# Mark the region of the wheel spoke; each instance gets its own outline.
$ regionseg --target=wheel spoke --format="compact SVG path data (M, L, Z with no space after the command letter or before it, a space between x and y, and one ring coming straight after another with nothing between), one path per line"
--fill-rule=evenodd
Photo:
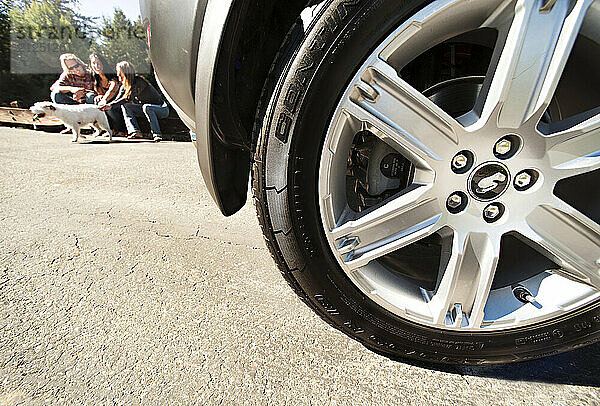
M456 232L452 241L452 253L445 269L441 277L439 285L430 302L430 308L434 317L434 323L454 327L460 327L479 328L484 318L484 310L493 280L498 261L500 249L500 239L485 233L460 233Z
M371 211L364 214L358 219L346 222L331 231L339 253L342 257L345 264L352 270L363 266L373 260L425 237L432 234L440 228L441 211L440 204L437 199L426 192L427 187L418 187Z
M530 229L525 232L525 236L534 242L558 264L563 269L559 271L583 283L590 285L600 290L600 227L596 223L556 197L550 204L537 206L526 219L528 225Z
M502 128L518 128L531 119L536 125L552 99L586 12L592 0L579 0L571 10L569 1L559 1L547 12L540 10L540 1L519 0L515 7L514 18L505 39L498 43L503 45L484 105L481 118L484 123L497 116L498 126Z
M561 178L564 178L591 171L600 168L600 113L567 130L551 135L547 137L547 150L551 166L562 171Z
M440 161L448 158L458 143L458 135L461 127L454 119L399 77L396 71L384 61L378 59L365 70L361 76L360 82L355 85L350 94L350 101L345 107L347 111L358 119L374 127L375 133L386 142L400 151L406 152L414 158L419 159Z

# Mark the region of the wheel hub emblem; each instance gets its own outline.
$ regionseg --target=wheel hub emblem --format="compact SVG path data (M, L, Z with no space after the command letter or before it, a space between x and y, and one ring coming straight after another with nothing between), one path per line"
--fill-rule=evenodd
M509 179L510 177L508 169L503 165L499 163L484 163L474 170L469 179L469 191L473 197L481 201L488 201L496 199L505 192L509 185Z

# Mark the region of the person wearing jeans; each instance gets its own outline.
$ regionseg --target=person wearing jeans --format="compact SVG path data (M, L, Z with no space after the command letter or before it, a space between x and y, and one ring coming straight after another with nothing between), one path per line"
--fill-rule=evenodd
M97 95L94 100L94 103L101 107L112 101L117 97L120 87L120 82L114 68L111 69L110 65L106 59L100 54L94 52L89 55L89 63L94 85L94 90ZM109 123L113 131L113 135L118 136L122 136L126 131L123 113L120 106L116 106L105 112L109 120Z
M138 124L137 117L146 117L149 121L153 139L157 142L162 140L159 120L168 117L169 113L169 108L158 91L142 77L136 74L133 66L128 61L124 61L117 64L117 73L121 86L117 100L99 107L104 111L114 110L119 105L124 117L129 139L144 138L141 132Z
M148 119L153 137L155 141L160 141L156 139L161 137L161 132L159 123L159 119L168 118L170 111L165 101L162 105L147 104L139 105L141 104L127 103L122 105L121 108L124 116L128 134L133 134L140 131L136 116L144 116Z
M72 94L64 93L57 91L51 91L51 101L57 104L72 105L77 105L82 104L74 99ZM95 96L93 93L88 93L81 101L85 104L94 104L94 100Z

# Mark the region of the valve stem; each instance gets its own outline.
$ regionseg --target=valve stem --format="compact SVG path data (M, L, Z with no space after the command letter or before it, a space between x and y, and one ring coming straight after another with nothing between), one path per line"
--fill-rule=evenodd
M512 291L516 299L525 304L529 303L533 304L537 303L537 301L530 291L523 286L521 285L517 285L512 288Z

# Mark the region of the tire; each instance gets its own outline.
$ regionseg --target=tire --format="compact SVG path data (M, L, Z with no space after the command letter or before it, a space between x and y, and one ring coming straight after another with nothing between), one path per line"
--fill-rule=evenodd
M391 0L372 1L354 0L331 0L312 10L314 16L310 23L305 20L294 27L280 53L271 73L271 79L265 90L255 129L257 142L253 174L253 190L258 217L269 249L285 279L299 297L327 323L374 351L394 359L413 360L449 364L480 364L513 362L537 358L570 350L596 342L600 339L600 304L597 294L575 309L510 328L498 328L461 331L462 321L454 328L433 325L404 316L371 297L343 268L324 227L319 188L323 178L322 165L324 142L340 99L363 63L384 40L410 18L435 2ZM530 276L519 276L517 281Z

